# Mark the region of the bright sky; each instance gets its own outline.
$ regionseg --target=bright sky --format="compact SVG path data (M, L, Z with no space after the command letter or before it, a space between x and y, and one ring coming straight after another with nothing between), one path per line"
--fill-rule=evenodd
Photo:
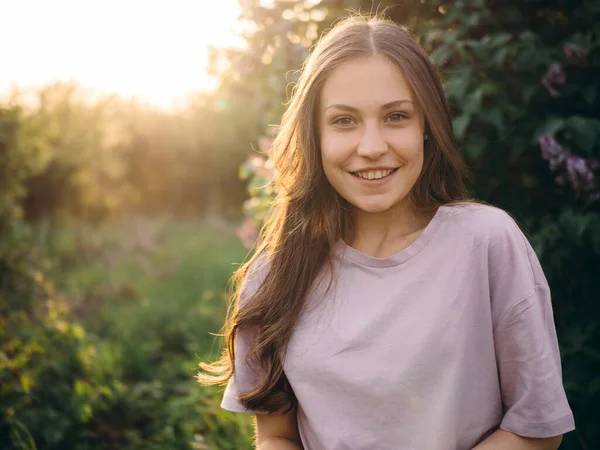
M240 9L236 0L0 0L0 94L5 94L13 83L25 88L42 85L57 80L77 79L86 87L99 92L115 92L128 96L137 96L159 107L168 108L191 92L210 89L216 84L206 73L208 45L221 47L241 44L241 39L234 34Z

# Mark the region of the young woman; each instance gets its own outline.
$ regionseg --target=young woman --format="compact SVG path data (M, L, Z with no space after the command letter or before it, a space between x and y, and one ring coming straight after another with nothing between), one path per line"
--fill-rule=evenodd
M254 257L235 274L239 291L228 324L228 344L219 363L202 365L201 383L227 383L221 407L233 411L256 414L258 449L352 450L557 449L563 434L574 429L574 420L564 392L549 288L535 253L515 222L503 210L468 199L463 183L465 168L454 144L451 119L438 74L425 53L405 29L382 19L351 18L337 25L318 44L307 61L273 147L279 193Z

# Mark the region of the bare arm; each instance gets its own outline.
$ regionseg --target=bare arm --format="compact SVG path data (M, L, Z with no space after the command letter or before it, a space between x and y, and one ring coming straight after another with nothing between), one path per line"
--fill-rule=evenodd
M297 411L295 405L287 414L271 414L267 415L259 414L256 415L256 438L257 450L303 450L300 436L297 424Z
M499 429L474 448L472 450L554 450L558 449L562 441L562 435L548 438L527 438Z
M301 450L304 448L299 444L291 441L284 438L269 438L257 447L257 450Z

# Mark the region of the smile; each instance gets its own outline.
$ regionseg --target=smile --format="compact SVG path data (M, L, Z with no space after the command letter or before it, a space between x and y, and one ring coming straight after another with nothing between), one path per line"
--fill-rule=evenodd
M398 171L398 167L393 169L383 170L376 170L364 172L351 172L352 175L357 178L368 181L376 181L381 180L387 178L391 176Z

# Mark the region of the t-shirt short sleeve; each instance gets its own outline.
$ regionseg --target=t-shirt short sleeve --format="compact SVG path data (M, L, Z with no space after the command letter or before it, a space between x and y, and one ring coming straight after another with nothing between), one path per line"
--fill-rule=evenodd
M259 410L252 410L245 407L238 399L239 395L247 392L253 389L257 384L258 377L261 373L259 368L256 364L252 364L247 359L248 351L252 342L256 338L257 329L252 327L243 327L238 330L235 341L235 370L225 389L221 403L221 408L231 411L252 414L265 414L267 411ZM240 291L240 296L237 307L238 308L251 299L251 297L258 289L266 277L269 269L259 257L251 266L242 284Z
M536 254L516 223L503 212L503 217L496 216L494 236L490 240L490 289L494 327L494 342L504 410L504 416L499 428L525 437L538 438L557 436L575 429L574 419L563 387L560 355L551 302L551 292Z
M534 438L552 437L571 431L575 428L574 419L563 388L560 357L550 298L550 290L548 286L541 285L536 287L531 295L516 305L503 317L494 334L503 403L505 407L505 413L500 428L522 436Z

